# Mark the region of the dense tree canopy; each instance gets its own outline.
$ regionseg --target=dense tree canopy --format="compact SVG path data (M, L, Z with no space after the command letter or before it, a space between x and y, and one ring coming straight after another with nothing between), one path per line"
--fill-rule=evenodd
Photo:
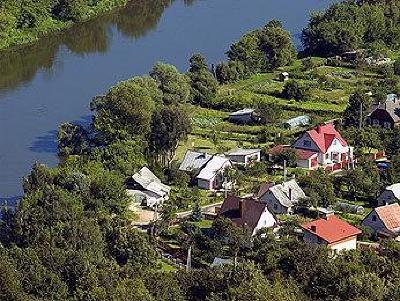
M389 48L397 49L400 45L400 13L399 15L400 2L396 0L387 1L382 0L372 1L346 1L332 5L327 11L313 14L308 25L303 31L302 38L306 51L310 54L328 56L342 53L342 52L371 47L377 43Z

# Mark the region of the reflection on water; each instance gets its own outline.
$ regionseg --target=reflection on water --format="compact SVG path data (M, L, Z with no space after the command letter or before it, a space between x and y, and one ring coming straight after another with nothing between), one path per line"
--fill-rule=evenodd
M0 206L2 197L15 202L15 196L21 195L21 177L29 172L33 162L38 161L53 166L59 162L56 153L56 130L60 123L77 120L82 123L90 120L89 101L95 95L105 93L108 88L117 82L133 76L147 73L156 61L164 61L175 65L182 71L187 68L188 57L195 52L203 53L210 63L217 63L225 57L224 53L232 42L237 39L245 32L261 26L271 19L279 19L298 41L298 36L307 21L309 13L313 10L324 8L334 0L152 0L132 0L128 6L124 8L86 23L77 25L66 31L46 37L37 43L16 51L4 52L0 54Z
M57 55L63 45L75 54L84 55L92 53L106 53L109 49L112 32L110 29L113 25L125 36L137 39L144 36L148 32L155 29L159 20L165 10L174 0L134 0L124 8L82 24L75 25L70 29L63 32L47 36L36 43L19 49L0 53L0 93L8 92L22 84L31 81L39 70L43 70L50 76L59 68L53 69ZM194 2L185 0L185 4L190 5Z

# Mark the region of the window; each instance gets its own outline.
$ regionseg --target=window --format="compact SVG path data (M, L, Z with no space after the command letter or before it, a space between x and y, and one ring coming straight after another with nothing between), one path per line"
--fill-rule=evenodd
M277 210L278 208L277 204L274 204L273 208L274 206L274 210Z
M325 158L328 159L329 159L329 153L326 153Z
M373 215L372 217L372 221L375 222L377 220L376 215Z
M384 128L389 128L387 129L391 128L391 123L389 122L384 122Z
M373 119L373 125L379 125L379 120L375 119Z
M303 146L306 147L311 147L311 141L307 140L304 140L303 142Z

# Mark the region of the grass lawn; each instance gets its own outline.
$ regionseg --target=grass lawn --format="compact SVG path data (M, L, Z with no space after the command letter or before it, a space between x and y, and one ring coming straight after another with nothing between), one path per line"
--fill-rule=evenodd
M204 219L203 220L196 222L191 222L195 225L201 229L208 229L212 227L213 220L212 222L212 220L208 220Z
M159 259L158 258L157 263L158 269L163 272L176 272L178 269L174 266L168 263L165 260Z

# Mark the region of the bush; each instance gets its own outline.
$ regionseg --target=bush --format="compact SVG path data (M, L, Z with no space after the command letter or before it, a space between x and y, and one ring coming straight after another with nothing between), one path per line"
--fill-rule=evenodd
M285 85L283 90L282 93L282 97L289 100L291 99L300 100L306 100L309 96L309 92L310 94L309 88L303 85L300 85L298 82L294 81L288 81Z

